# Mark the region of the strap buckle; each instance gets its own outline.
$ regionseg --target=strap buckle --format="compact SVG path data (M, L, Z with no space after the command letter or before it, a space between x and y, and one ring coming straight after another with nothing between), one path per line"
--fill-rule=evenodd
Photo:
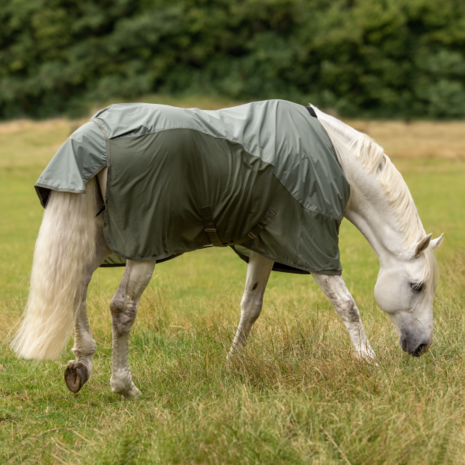
M201 212L204 223L204 231L208 236L212 246L219 247L225 247L218 235L213 218L213 215L211 205L206 206L201 208Z
M258 236L263 229L265 229L268 224L273 218L276 214L276 212L273 208L269 208L268 210L262 219L248 234L237 240L233 241L231 245L238 245L245 242L249 241L250 239L253 240Z

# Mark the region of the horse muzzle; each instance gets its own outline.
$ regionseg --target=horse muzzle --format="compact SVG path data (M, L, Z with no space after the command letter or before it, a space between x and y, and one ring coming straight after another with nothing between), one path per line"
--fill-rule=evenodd
M431 340L421 339L409 336L406 334L402 334L399 339L399 343L403 351L414 357L418 357L425 353L429 348L431 344Z

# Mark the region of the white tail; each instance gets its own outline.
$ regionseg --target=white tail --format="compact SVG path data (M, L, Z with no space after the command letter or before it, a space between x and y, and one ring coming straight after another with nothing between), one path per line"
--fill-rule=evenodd
M66 344L73 326L75 313L82 301L82 287L84 267L92 261L95 251L95 222L97 193L95 180L91 179L86 186L87 194L76 194L52 191L44 215L35 248L32 270L29 296L22 323L12 343L12 348L19 357L41 360L58 358Z

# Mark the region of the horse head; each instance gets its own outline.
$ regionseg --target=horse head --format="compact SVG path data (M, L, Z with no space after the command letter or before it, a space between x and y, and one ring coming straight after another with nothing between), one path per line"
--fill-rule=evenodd
M433 251L440 245L443 239L443 235L434 240L430 240L433 235L429 234L417 242L415 246L408 249L403 255L384 262L380 270L375 288L375 298L380 308L387 313L394 325L399 335L399 343L403 351L415 356L420 356L428 349L432 342L433 324L433 301L439 278L438 267Z

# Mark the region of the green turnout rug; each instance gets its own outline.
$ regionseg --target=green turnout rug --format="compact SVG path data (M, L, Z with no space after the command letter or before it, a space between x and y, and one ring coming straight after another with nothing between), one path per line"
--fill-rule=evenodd
M170 106L137 103L112 105L98 112L62 145L34 186L44 207L51 190L84 193L86 183L102 169L108 167L104 232L107 243L114 253L101 266L112 266L124 264L125 259L165 261L186 252L210 246L230 246L247 262L250 249L275 261L275 270L306 273L341 274L338 241L339 226L344 214L351 190L337 159L334 147L312 109L284 100L270 100L214 111L175 108Z

